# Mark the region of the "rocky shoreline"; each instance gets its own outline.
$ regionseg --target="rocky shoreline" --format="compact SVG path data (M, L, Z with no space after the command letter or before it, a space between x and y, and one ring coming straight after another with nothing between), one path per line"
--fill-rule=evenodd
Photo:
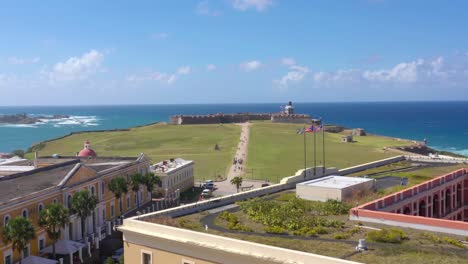
M34 124L43 122L43 120L68 118L71 116L65 115L41 116L33 116L25 114L14 114L12 115L0 115L0 123L5 124Z

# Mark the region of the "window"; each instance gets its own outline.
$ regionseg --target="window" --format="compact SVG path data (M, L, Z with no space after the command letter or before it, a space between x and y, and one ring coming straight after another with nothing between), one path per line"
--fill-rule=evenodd
M5 226L9 223L10 217L9 215L8 215L4 217L4 226Z
M25 218L28 218L28 210L26 209L25 208L22 212L22 216Z
M114 215L114 204L111 204L111 217L115 216Z
M137 195L138 194L134 193L134 204L136 207L137 203Z
M103 208L102 213L102 221L105 222L106 214L105 215L105 211Z
M141 253L141 263L144 264L152 264L152 254L151 252L142 250Z
M93 185L91 188L91 193L94 197L95 193L95 188Z
M42 203L38 205L38 212L40 213L43 209L44 207Z
M68 195L67 202L67 207L70 208L72 207L72 196L70 195Z
M105 190L105 183L103 182L101 182L101 193L104 194Z
M57 204L57 199L55 197L53 200L53 204Z
M130 195L127 195L126 200L127 209L131 207L130 200Z
M44 238L40 238L38 244L39 242L38 246L39 250L40 250L44 249L45 239Z
M12 264L12 256L11 255L7 255L6 257L5 255L4 262L6 264Z

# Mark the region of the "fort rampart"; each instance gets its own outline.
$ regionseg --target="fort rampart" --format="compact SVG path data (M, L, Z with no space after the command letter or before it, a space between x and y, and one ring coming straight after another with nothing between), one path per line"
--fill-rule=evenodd
M311 121L311 116L304 114L282 114L260 113L243 113L229 114L217 113L219 114L199 115L179 115L171 116L169 123L177 125L190 124L208 124L231 123L241 123L249 121L262 120L270 120L274 122L309 124Z

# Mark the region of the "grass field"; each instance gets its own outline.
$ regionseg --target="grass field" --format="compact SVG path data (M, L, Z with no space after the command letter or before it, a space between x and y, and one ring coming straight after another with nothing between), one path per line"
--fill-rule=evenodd
M262 122L251 125L249 148L246 173L245 177L257 179L269 179L276 182L278 178L292 175L299 169L304 168L304 160L303 135L296 134L296 130L303 126L295 124L283 124ZM342 135L334 133L325 133L326 167L333 166L343 168L393 156L399 155L389 150L384 150L384 147L409 145L409 142L386 137L370 136L355 137L356 142L350 143L344 143L340 142ZM311 167L314 163L313 150L313 133L306 133L306 143L307 167ZM322 133L317 133L316 137L317 147L317 165L322 165Z
M214 175L225 175L237 146L240 134L240 127L234 124L214 125L200 125L178 126L159 124L131 129L131 131L104 132L97 132L77 134L47 143L39 152L40 156L50 155L56 153L74 156L77 152L83 148L83 142L87 139L91 140L92 148L101 156L137 156L141 153L145 153L154 163L161 160L177 157L195 161L195 177L199 179L214 178ZM221 149L217 151L214 150L215 143L219 145Z

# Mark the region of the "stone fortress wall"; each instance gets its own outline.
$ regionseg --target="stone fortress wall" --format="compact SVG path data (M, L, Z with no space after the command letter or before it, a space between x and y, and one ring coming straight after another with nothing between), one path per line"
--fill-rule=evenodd
M286 106L282 107L282 111L278 113L243 113L227 114L221 113L205 115L179 115L171 116L169 122L171 124L181 125L184 124L209 124L232 123L242 123L250 121L261 120L270 120L277 123L286 123L309 124L313 122L317 125L317 120L312 120L310 115L304 114L298 114L294 113L294 109L291 100Z

